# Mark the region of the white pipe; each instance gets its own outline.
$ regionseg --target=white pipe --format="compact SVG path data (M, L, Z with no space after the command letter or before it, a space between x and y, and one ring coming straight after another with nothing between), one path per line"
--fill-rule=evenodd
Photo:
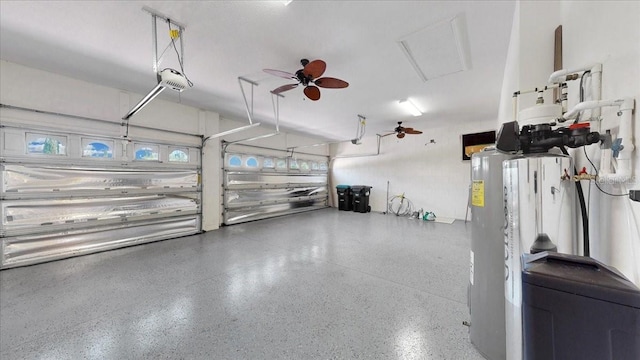
M602 177L611 174L611 167L612 151L609 147L608 149L602 149L601 157L601 161L600 168L598 172L599 176Z
M567 97L568 89L566 84L562 84L564 85L560 88L560 94L562 113L563 113L567 111L568 102Z
M592 100L601 100L602 82L602 64L596 64L591 70ZM594 108L592 114L592 118L600 120L601 112L601 108ZM598 120L598 128L594 129L596 131L600 131L600 123Z
M561 83L566 81L566 76L572 74L586 71L592 69L601 64L595 64L597 65L592 65L574 69L563 69L556 71L550 75L548 82L552 84L555 83Z
M622 139L623 148L620 152L616 162L617 166L616 170L614 174L606 173L600 176L600 181L608 183L623 183L628 181L631 177L631 168L632 160L631 155L635 148L634 143L634 139L632 129L632 114L634 106L634 100L631 98L627 98L622 101L619 108L620 123L617 138Z
M622 106L624 102L628 100L622 99L618 99L616 100L599 100L585 101L577 104L570 110L563 115L563 119L568 120L576 117L581 111L609 106Z

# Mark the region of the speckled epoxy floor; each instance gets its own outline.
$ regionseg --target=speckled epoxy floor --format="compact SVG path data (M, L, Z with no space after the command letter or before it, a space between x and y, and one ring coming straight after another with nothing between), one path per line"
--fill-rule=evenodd
M263 359L483 359L469 342L467 329L461 322L469 318L466 302L470 226L458 221L451 225L427 222L374 213L364 214L325 209L291 216L226 227L209 233L0 272L0 359L138 359L142 358Z

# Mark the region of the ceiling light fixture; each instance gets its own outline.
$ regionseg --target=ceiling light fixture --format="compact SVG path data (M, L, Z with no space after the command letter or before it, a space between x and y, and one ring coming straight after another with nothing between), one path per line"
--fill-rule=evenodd
M293 0L281 0L281 2L284 6L288 6Z
M399 104L412 115L415 116L420 116L423 114L420 110L412 101L408 99L403 99L405 100L399 100Z

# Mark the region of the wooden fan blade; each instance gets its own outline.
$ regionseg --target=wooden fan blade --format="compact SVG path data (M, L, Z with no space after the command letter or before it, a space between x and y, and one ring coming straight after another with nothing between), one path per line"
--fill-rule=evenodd
M405 134L406 133L402 132L397 134L397 138L400 138L401 139L405 137Z
M345 88L349 86L349 83L340 79L328 77L324 77L316 80L314 82L317 86L325 88Z
M263 71L267 73L275 76L280 77L287 79L292 79L290 78L296 79L295 75L291 73L285 71L270 69L263 69Z
M282 86L281 86L271 91L271 93L276 94L278 94L282 92L290 90L297 87L299 85L297 84L287 84Z
M308 77L309 77L310 75L311 79L315 79L319 77L323 74L326 69L326 64L324 61L320 60L314 60L307 64L303 69L303 74Z
M320 99L320 91L317 87L313 86L306 86L304 90L304 94L310 99L314 101L316 101Z
M422 134L422 131L416 130L412 128L404 128L404 132L408 134Z

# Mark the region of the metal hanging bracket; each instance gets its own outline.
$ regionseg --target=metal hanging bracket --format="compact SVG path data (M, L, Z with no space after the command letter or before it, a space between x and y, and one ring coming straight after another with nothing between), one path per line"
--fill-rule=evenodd
M180 52L180 59L184 59L183 33L185 29L184 25L151 8L145 6L141 9L152 16L152 28L153 50L153 70L156 75L159 71L159 67L165 52L174 45L173 41L177 38L179 38ZM157 24L158 17L168 23L171 29L171 25L178 27L177 31L172 29L170 32L171 41L165 48L162 53L158 57L158 47Z
M245 106L250 125L231 130L226 133L232 132L236 132L248 129L260 125L260 123L253 124L253 115L254 111L253 107L254 99L254 87L259 85L258 83L243 77L238 77L238 79ZM271 92L272 98L272 103L274 112L275 124L276 129L274 133L265 134L249 138L241 139L229 142L225 142L224 152L228 146L236 143L253 141L270 137L275 136L280 134L279 127L279 98L284 98L283 95ZM251 102L249 103L242 82L245 82L251 85Z
M213 138L217 138L250 129L262 125L259 123L253 123L253 105L254 87L259 85L258 83L243 77L238 77L238 81L245 105L246 110L249 122L249 125L244 126L221 132L207 137L203 139L203 147L205 142ZM249 106L243 85L243 81L251 85L251 106Z

